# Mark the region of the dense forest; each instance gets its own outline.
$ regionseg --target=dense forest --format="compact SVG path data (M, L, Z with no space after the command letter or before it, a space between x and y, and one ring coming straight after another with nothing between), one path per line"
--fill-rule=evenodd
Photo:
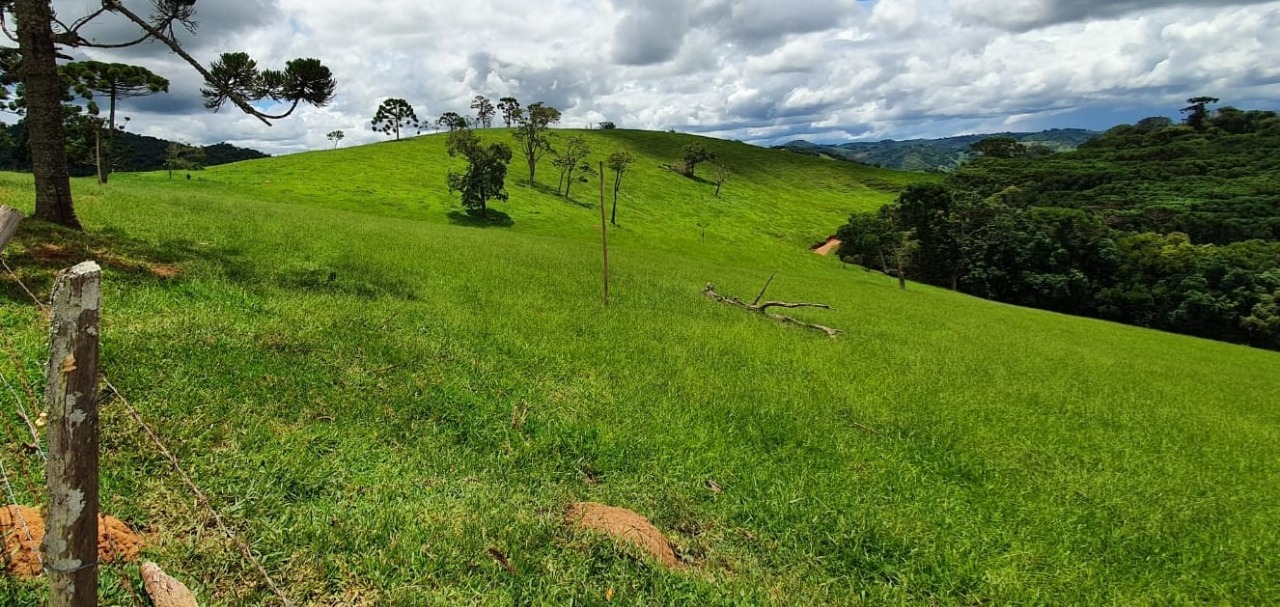
M873 142L854 142L837 145L816 144L801 140L789 142L778 147L792 152L816 156L823 156L875 166L909 171L952 172L975 157L972 146L985 139L997 137L1014 139L1033 154L1071 151L1097 136L1098 132L1081 129L1052 129L1039 132L1011 132L992 134L965 135L938 139L888 140Z
M973 146L978 159L949 176L943 184L915 185L879 213L855 214L841 230L841 257L862 265L995 300L1280 350L1280 118L1271 111L1247 111L1226 107L1210 112L1211 98L1197 98L1187 109L1184 123L1158 117L1115 127L1073 152L1049 155L1031 154L1023 144L1008 138L990 138Z
M165 167L167 153L172 143L167 140L123 131L119 131L113 144L116 151L112 156L113 171L145 171L160 170ZM24 123L20 121L14 125L0 127L0 170L30 171L31 165L25 142L26 133ZM203 159L199 166L213 166L246 160L264 158L270 155L252 149L237 147L226 142L202 147ZM90 176L96 173L92 156L86 152L78 154L73 148L69 153L70 171L73 176Z

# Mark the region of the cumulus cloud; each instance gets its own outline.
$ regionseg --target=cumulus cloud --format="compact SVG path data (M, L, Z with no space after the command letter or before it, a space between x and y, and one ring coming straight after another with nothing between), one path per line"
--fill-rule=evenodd
M89 52L93 57L141 63L172 80L171 94L124 102L132 130L205 144L225 140L277 153L326 147L325 132L343 128L347 145L378 140L368 122L381 99L403 96L427 119L451 110L466 113L475 94L551 103L565 112L564 126L581 127L604 119L634 128L677 129L767 144L799 137L821 140L952 135L961 132L1059 126L1107 126L1101 121L1174 111L1186 97L1208 93L1240 106L1274 105L1280 84L1280 2L1101 0L808 0L800 4L770 0L544 0L534 6L524 0L200 0L200 32L188 41L196 57L207 62L224 50L245 50L270 67L295 57L319 57L333 70L340 86L332 106L306 109L270 128L228 109L213 115L200 108L198 75L163 47L148 45L121 52ZM57 0L60 12L91 5L92 0ZM118 35L128 29L115 22L96 35Z

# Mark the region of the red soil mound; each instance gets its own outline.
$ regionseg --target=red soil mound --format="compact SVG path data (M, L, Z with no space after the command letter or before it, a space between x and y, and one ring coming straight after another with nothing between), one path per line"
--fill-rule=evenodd
M4 544L3 563L6 572L13 576L34 577L41 574L41 563L39 559L40 544L45 534L44 522L40 513L34 509L23 506L8 506L0 510L0 537ZM99 559L105 562L132 561L139 559L142 544L141 538L130 530L126 524L114 517L99 515L99 528L98 547Z
M581 529L597 531L634 545L657 558L667 568L678 568L680 564L669 541L649 520L633 511L596 503L582 502L570 507L566 516L566 522Z

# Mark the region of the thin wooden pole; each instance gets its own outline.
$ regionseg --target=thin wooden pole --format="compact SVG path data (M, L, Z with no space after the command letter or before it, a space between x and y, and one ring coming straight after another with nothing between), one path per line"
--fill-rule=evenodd
M19 225L23 218L22 214L17 210L6 205L0 205L0 250L2 250L14 236Z
M600 177L600 209L603 255L603 283L604 303L607 307L609 303L609 272L608 255L607 228L605 208L604 167L604 162L599 162Z
M766 283L753 302L753 305L758 305L776 276L776 271L770 277Z
M84 262L59 274L53 288L47 399L49 447L47 469L49 491L45 538L42 547L44 564L50 580L50 607L96 607L98 580L98 514L99 508L97 376L99 345L98 336L101 270L95 262Z

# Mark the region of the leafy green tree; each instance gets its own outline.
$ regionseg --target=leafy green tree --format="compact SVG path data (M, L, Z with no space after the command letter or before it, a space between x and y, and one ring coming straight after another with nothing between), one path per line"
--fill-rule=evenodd
M862 212L851 215L848 222L838 230L836 236L841 242L837 254L839 258L865 267L888 271L890 267L889 258L889 251L895 247L899 239L899 235L887 214L879 212Z
M515 130L513 134L528 165L530 187L535 183L537 165L542 157L553 149L550 140L550 126L559 122L561 118L561 112L557 109L539 102L530 105L515 116Z
M179 142L173 142L167 147L163 167L167 170L169 178L172 179L174 170L202 170L205 157L204 149Z
M602 130L616 130L617 126L615 122L611 121L603 121L598 123L598 127Z
M1280 287L1271 293L1261 295L1257 304L1252 308L1250 316L1243 319L1242 326L1253 335L1259 344L1274 349L1280 349Z
M722 187L727 180L731 172L721 163L716 163L714 166L715 171L714 176L716 187L714 194L715 197L719 198L721 193Z
M334 148L336 149L341 140L345 138L345 133L341 130L334 130L326 134L326 138L334 144Z
M584 137L577 135L571 135L565 139L565 144L557 154L552 165L559 169L559 180L557 188L558 194L563 186L563 195L567 198L569 197L575 171L581 171L585 174L592 171L587 159L591 152L591 148Z
M1161 116L1154 116L1141 119L1134 126L1140 130L1147 131L1152 131L1167 128L1173 125L1173 120L1167 117Z
M617 226L616 219L619 193L623 182L624 177L636 160L634 156L627 152L615 152L609 156L607 163L608 168L614 172L614 180L612 189L613 195L613 199L611 215L611 223Z
M482 95L477 95L474 99L470 107L476 111L476 122L482 128L488 129L492 126L492 122L496 114L496 109L493 103L486 97Z
M985 157L1004 158L1014 158L1026 155L1027 148L1013 137L995 136L986 138L972 145L970 150Z
M899 196L896 202L887 209L898 231L912 231L920 246L916 267L921 281L933 284L948 284L956 273L960 257L960 251L952 213L953 201L950 191L941 184L914 184L907 187Z
M372 121L372 130L386 134L394 134L396 142L400 140L402 132L412 128L416 130L421 129L421 124L412 105L406 100L402 98L389 98L384 100L377 109Z
M702 143L691 143L684 146L682 151L684 166L684 171L687 176L692 177L696 176L696 168L698 164L715 159L715 155L708 150Z
M467 162L466 170L460 173L450 171L446 177L450 193L460 192L463 203L471 213L478 212L482 218L487 218L487 208L490 200L506 201L509 197L504 185L508 166L512 158L512 149L502 142L484 143L469 129L460 129L450 133L446 148L451 157L462 156Z
M1182 113L1188 114L1185 123L1193 128L1197 131L1204 131L1207 126L1207 120L1209 116L1208 105L1212 104L1216 104L1220 101L1218 98L1206 96L1200 96L1191 98L1187 100L1188 106L1181 109Z
M285 70L260 70L244 53L225 53L207 69L184 50L176 35L178 28L193 32L197 29L195 0L152 0L149 18L143 18L121 0L103 0L79 14L54 14L52 3L47 0L6 0L0 3L0 24L17 42L21 60L15 64L17 75L25 84L27 99L27 122L36 190L35 217L75 229L82 229L74 210L67 163L66 140L61 104L65 88L56 67L66 48L121 48L156 40L164 44L206 79L202 92L206 106L215 111L228 102L265 123L290 115L302 102L323 107L332 100L336 84L328 68L315 59L299 59L287 62ZM86 39L80 31L105 15L119 16L137 26L137 37L124 40L99 41ZM291 104L287 111L275 115L253 104L264 101ZM16 20L16 37L7 29Z
M103 154L112 155L114 138L117 131L117 104L121 97L142 97L168 91L169 81L143 67L125 64L94 61L65 63L61 68L63 74L70 82L75 93L85 99L92 99L95 94L104 95L108 101L108 116L106 122L106 141L102 143L100 135L96 146L99 183L107 183L110 171L110 162L102 162Z
M893 260L900 288L905 291L907 287L906 277L908 269L914 264L915 255L919 251L921 244L916 238L913 230L899 232L890 249L890 253Z
M497 104L497 109L501 114L504 122L507 127L512 127L519 119L523 111L518 100L512 97L502 97Z
M436 122L437 128L444 128L451 132L462 130L469 129L471 125L467 118L455 112L450 111L443 114Z

